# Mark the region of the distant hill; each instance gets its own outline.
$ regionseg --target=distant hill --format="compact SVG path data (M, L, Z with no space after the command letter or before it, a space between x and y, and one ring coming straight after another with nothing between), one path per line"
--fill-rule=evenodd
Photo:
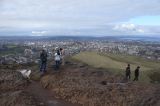
M94 36L90 35L86 36L80 35L82 36L76 36L64 35L66 36L62 35L58 35L52 36L54 35L44 36L30 36L24 35L18 36L14 35L16 36L0 36L0 40L6 40L10 41L15 40L22 41L31 40L29 41L36 40L77 40L79 41L84 40L82 41L86 40L84 41L95 40L107 40L111 41L109 40L120 41L146 41L159 42L160 38L160 37L156 36L146 36L138 35L140 36L136 35L138 36L133 35L131 36L132 35L128 36L127 35L123 36L125 35L119 36Z

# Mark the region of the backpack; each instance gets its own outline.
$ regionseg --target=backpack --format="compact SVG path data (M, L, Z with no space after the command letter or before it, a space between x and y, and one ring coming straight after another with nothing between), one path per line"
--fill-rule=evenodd
M58 49L57 54L58 55L60 55L60 51Z

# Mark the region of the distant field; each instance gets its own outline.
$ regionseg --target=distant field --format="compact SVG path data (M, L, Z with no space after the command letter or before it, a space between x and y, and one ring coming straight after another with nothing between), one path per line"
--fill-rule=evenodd
M116 55L110 54L99 54L95 52L82 52L74 56L73 57L72 59L82 62L89 65L89 66L97 68L102 68L112 70L112 71L117 73L124 74L125 70L126 67L129 62L131 65L131 70L134 71L137 66L140 66L141 68L141 81L150 81L150 79L148 75L152 73L154 71L156 71L160 69L160 62L157 62L144 59L139 57L133 56ZM133 76L133 71L132 74Z
M25 47L21 46L11 45L6 45L6 49L2 51L0 51L0 56L13 54L22 53L24 52Z

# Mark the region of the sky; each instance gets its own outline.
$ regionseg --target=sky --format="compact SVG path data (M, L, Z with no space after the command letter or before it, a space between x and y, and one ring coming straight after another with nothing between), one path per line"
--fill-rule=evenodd
M22 36L26 35L37 36L44 36L51 35L49 36L66 35L70 35L77 36L81 35L86 36L108 36L125 35L129 35L131 36L135 35L142 36L140 35L153 36L160 36L160 0L0 0L0 36L13 36L17 35Z

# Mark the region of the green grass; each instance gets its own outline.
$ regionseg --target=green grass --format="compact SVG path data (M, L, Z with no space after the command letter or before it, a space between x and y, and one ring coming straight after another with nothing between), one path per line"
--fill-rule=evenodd
M0 52L0 56L13 54L22 53L24 52L25 47L21 46L9 45L7 45L7 49Z
M149 75L156 70L159 70L160 68L160 62L154 61L152 61L138 57L134 56L119 55L111 54L101 54L94 52L82 52L72 57L72 59L82 62L89 65L89 66L97 68L102 68L112 70L112 72L117 73L124 74L125 70L126 67L128 63L131 64L132 77L132 79L134 74L133 74L136 67L139 66L141 67L140 72L141 70L141 81L148 82L150 81Z
M132 64L137 64L138 65L147 67L151 69L159 69L160 67L160 62L159 61L155 61L146 59L136 56L129 56L125 55L111 54L106 54L104 55L114 60L118 61L122 62L121 61Z
M9 49L12 49L18 47L15 45L7 45L8 50Z

